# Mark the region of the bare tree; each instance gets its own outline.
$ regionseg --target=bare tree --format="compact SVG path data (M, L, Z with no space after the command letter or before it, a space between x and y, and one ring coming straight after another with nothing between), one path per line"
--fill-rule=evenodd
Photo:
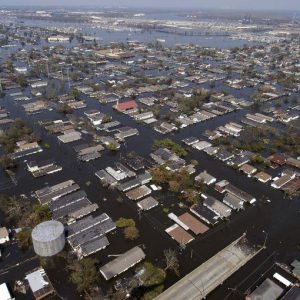
M175 251L171 249L166 249L165 251L164 249L165 262L166 264L165 271L169 270L173 271L178 277L180 275L179 270L179 261L178 259Z

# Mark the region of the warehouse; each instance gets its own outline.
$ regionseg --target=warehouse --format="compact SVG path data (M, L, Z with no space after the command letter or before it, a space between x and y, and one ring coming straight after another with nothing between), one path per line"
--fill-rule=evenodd
M145 254L143 250L139 247L135 247L122 254L110 262L100 268L100 272L106 280L109 280L114 277L124 272L138 263L144 259L146 255Z
M68 238L72 237L72 236L84 231L100 223L107 221L107 220L111 218L105 213L102 214L96 217L89 216L74 223L67 226L66 230Z
M61 197L58 199L49 203L49 207L51 211L55 211L60 209L71 204L79 201L85 198L87 198L87 194L82 190L78 190L80 191L77 191L68 195Z
M99 208L98 204L94 203L75 211L70 213L69 214L69 221L71 221L71 222L75 220L83 217L86 216L95 211Z
M71 215L69 214L75 213L82 209L90 206L91 204L91 203L88 198L83 198L79 200L70 204L53 211L53 216L52 214L53 219L57 220L69 217Z
M54 201L61 197L76 191L80 189L79 185L77 184L72 184L68 185L64 185L66 186L61 185L48 188L50 189L48 192L44 193L43 192L41 196L38 196L38 200L39 200L41 204L47 204L52 201ZM38 192L37 190L36 194Z
M67 239L69 243L80 259L91 254L101 250L105 248L109 245L109 241L105 235L116 228L116 225L106 213L94 218L90 216L75 223L68 226L67 231L68 236Z

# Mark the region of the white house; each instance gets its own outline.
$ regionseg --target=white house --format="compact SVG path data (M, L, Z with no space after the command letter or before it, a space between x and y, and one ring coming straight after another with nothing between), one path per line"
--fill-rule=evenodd
M3 244L9 241L9 234L6 228L7 227L1 227L0 230L0 244Z

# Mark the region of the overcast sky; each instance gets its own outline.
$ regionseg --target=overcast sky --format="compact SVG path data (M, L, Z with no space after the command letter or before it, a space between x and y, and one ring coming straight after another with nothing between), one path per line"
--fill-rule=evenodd
M7 5L40 5L38 6L47 5L74 6L74 5L103 7L107 6L112 7L120 6L127 7L150 7L155 8L159 7L164 8L193 8L191 7L200 8L210 8L233 9L250 9L289 10L300 10L300 0L0 0L0 6Z

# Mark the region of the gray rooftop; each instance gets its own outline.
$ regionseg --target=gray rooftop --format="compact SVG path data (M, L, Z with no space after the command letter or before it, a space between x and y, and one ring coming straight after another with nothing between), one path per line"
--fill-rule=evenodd
M100 268L100 271L106 280L108 280L122 273L139 262L145 258L145 254L142 249L138 247L135 247L122 254L110 262Z

